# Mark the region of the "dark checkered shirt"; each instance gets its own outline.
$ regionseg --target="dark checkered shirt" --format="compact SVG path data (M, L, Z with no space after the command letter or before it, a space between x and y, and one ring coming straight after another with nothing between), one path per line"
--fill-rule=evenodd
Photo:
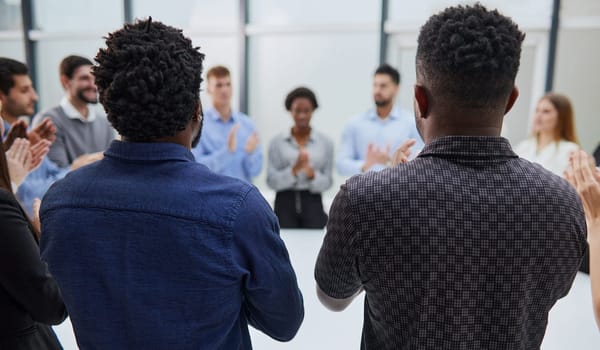
M584 252L586 237L586 224L581 204L576 193L565 180L517 156L505 138L450 136L437 139L426 146L416 159L398 167L351 177L341 188L332 205L326 235L316 264L315 277L320 288L331 297L341 299L351 297L362 287L366 290L362 349L539 349L546 329L548 313L557 300L568 293Z

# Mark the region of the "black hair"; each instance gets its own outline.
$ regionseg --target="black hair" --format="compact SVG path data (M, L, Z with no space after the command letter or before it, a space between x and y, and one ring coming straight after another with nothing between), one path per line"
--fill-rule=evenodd
M313 110L318 108L318 103L315 95L313 91L305 87L298 87L291 91L286 97L285 102L285 106L288 111L290 111L294 100L298 98L306 98L311 102L313 106Z
M0 90L7 96L15 83L13 77L15 75L28 75L28 69L26 65L18 61L8 58L0 57Z
M400 85L400 79L401 77L399 71L390 65L386 63L384 63L377 68L374 74L374 75L383 74L388 75L396 85Z
M472 108L490 107L506 100L511 92L520 63L521 45L525 35L511 19L501 14L496 10L490 11L478 3L472 6L464 6L450 7L431 17L421 29L418 39L418 45L416 57L417 75L418 81L422 81L433 90L432 94L438 97L448 97L457 102Z
M61 62L59 66L59 75L65 75L68 79L72 79L74 73L78 68L82 66L93 65L92 61L85 57L75 55L71 55L64 58Z
M93 70L99 92L99 98L107 113L108 118L112 125L121 135L134 142L148 142L164 137L173 136L178 132L184 130L200 105L199 95L204 56L197 47L193 47L191 40L183 35L181 30L150 19L126 25L121 29L110 34L106 40L107 48L99 51L95 59L99 63Z

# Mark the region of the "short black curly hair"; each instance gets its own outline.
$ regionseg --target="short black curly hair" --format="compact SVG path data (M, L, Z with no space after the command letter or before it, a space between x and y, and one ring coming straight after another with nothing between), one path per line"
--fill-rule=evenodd
M313 106L313 110L318 108L318 103L315 95L313 91L305 87L299 87L294 89L286 96L285 103L286 110L290 111L294 100L298 98L305 98L309 100Z
M477 108L488 107L506 100L512 90L520 62L521 46L525 36L511 19L501 14L496 10L489 10L478 3L472 6L464 6L450 7L431 17L421 29L418 39L416 59L417 79L426 83L436 97L447 97L465 106Z
M200 105L199 95L204 56L197 47L193 47L191 40L182 34L181 30L150 19L126 25L121 29L109 34L106 40L107 49L100 49L94 60L99 64L93 68L99 93L99 99L106 111L111 125L127 140L135 142L149 142L164 137L173 136L178 132L184 130Z

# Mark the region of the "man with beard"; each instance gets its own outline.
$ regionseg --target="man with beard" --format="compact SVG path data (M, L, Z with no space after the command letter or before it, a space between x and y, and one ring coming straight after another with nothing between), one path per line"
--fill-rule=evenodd
M0 101L3 107L0 113L2 117L5 131L3 136L4 149L8 150L16 138L27 138L32 146L36 144L41 140L46 140L51 144L55 139L55 128L51 120L47 117L31 130L27 130L27 123L19 118L23 116L31 116L34 112L35 104L38 98L28 73L28 68L24 63L0 56ZM94 161L101 157L100 153L81 155L67 168L58 167L55 163L44 157L39 167L27 175L16 191L17 198L25 210L31 215L34 198L41 198L53 182L63 177L70 171Z
M277 218L256 187L242 180L216 173L196 161L190 149L198 143L203 117L199 93L204 56L180 30L149 19L129 25L108 35L105 48L98 52L93 73L97 81L100 99L106 110L109 121L122 137L122 141L113 141L102 160L73 172L54 184L43 199L41 211L42 228L41 254L58 283L69 312L80 349L251 349L248 324L281 342L294 337L303 319L303 302L284 242L280 239Z
M56 140L52 145L47 157L61 167L68 167L78 156L103 151L107 148L116 135L104 116L92 106L98 102L97 91L94 77L91 72L92 62L84 57L71 55L63 59L59 67L61 83L65 91L65 95L59 105L41 113L34 118L34 125L49 116L56 127Z
M375 107L351 120L343 132L341 145L338 154L336 166L339 174L348 176L373 170L377 171L388 167L391 163L392 154L405 142L414 138L409 144L415 150L422 148L423 143L418 133L411 113L394 105L399 90L400 78L399 72L388 64L383 64L374 72L373 93Z

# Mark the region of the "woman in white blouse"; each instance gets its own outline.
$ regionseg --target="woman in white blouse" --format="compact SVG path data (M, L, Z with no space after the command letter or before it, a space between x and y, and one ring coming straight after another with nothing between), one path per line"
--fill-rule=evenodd
M567 97L563 95L555 93L548 93L541 98L537 105L534 117L531 138L522 142L515 147L515 152L521 157L533 162L538 163L555 174L562 176L569 163L569 154L579 148L578 141L575 130L574 115L571 103Z
M274 210L282 228L323 228L328 220L323 208L321 193L331 187L332 183L333 153L333 143L327 136L313 129L310 125L313 112L318 106L314 93L308 88L300 87L291 91L286 97L285 107L290 112L295 124L291 129L276 136L269 144L267 178L267 183L269 187L276 191Z

